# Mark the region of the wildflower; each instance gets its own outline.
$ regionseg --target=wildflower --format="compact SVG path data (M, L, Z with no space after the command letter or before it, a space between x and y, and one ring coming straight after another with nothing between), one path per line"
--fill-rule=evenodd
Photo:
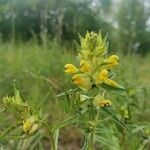
M86 73L86 72L90 72L91 70L91 65L89 64L90 63L84 60L81 60L80 65L80 71Z
M102 108L103 107L111 106L111 101L106 99L102 99L99 104Z
M93 77L95 81L96 84L103 83L104 83L110 86L114 87L118 87L118 84L114 81L108 78L108 73L107 69L102 69L101 71L96 73Z
M97 95L94 99L93 101L93 105L98 108L100 107L104 107L111 106L111 101L103 98L102 99L101 95Z
M23 131L27 134L31 134L35 133L38 129L38 125L37 122L36 124L37 120L34 116L32 116L28 118L23 121Z
M103 39L101 33L97 34L98 33L90 32L92 33L87 32L85 38L84 38L80 36L80 41L81 45L80 46L80 50L78 54L80 62L80 69L76 68L74 65L70 64L65 65L66 70L65 72L69 74L73 74L72 81L73 79L73 83L83 90L86 91L88 91L94 84L94 86L98 86L98 84L103 84L103 83L113 87L118 87L118 84L114 81L110 79L109 78L109 74L108 69L109 69L113 66L118 64L119 57L117 55L113 55L107 58L106 59L107 48L107 44L106 37L104 38Z
M106 61L106 63L114 65L118 65L118 63L119 57L117 55L113 55L109 57Z
M94 79L96 84L104 82L108 77L108 73L107 69L105 69L101 70L100 72L98 72L94 75Z
M65 67L66 68L65 73L72 74L79 72L78 71L78 70L74 65L70 64L66 64Z
M85 91L91 90L90 89L92 86L92 84L88 76L84 74L75 74L72 78L74 84L78 86Z

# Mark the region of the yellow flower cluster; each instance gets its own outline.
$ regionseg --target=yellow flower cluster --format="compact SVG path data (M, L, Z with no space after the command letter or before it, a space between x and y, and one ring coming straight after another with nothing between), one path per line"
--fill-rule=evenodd
M108 69L111 70L114 66L118 65L118 62L119 58L117 55L113 55L107 58L106 56L107 52L107 43L105 38L103 39L101 34L99 34L92 32L90 34L88 31L85 37L86 38L80 37L81 46L81 50L80 50L78 55L79 57L80 63L79 67L76 67L72 64L66 64L65 67L66 68L65 73L70 74L73 76L72 79L73 83L86 92L90 90L93 86L94 87L93 85L97 86L103 83L109 86L114 87L118 87L118 85L116 82L109 78L109 73Z

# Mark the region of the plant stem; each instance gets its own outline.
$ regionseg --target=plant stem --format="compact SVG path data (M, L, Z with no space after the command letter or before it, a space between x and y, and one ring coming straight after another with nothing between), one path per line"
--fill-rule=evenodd
M90 133L90 139L89 150L94 150L94 131Z
M95 126L95 114L94 110L93 101L91 101L91 108L90 113L91 111L90 119L92 123L92 128L91 132L89 136L90 136L89 139L89 150L94 150L94 136L95 132L94 134ZM93 92L93 96L94 98L94 94Z
M56 150L55 143L54 139L53 134L48 123L46 122L41 122L46 128L48 130L50 142L52 150Z

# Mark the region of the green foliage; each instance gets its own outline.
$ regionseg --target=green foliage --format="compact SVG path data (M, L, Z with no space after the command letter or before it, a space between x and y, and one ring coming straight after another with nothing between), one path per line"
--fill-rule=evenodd
M61 45L58 45L55 41L51 42L46 47L40 46L35 41L25 43L19 43L15 45L1 43L0 52L0 95L1 99L0 104L0 148L7 149L21 149L25 150L30 149L45 149L51 147L47 144L49 139L48 134L50 132L56 146L58 141L59 147L66 147L63 145L65 138L69 145L66 149L70 147L73 139L81 140L81 134L85 133L85 137L90 138L88 135L93 129L94 125L92 121L89 121L89 116L91 116L91 112L87 111L91 108L91 103L92 97L90 91L87 96L84 92L81 95L81 90L76 88L70 83L70 79L65 79L64 71L63 67L65 63L72 62L76 65L74 54ZM99 109L100 118L95 129L95 145L96 149L116 149L147 150L149 149L150 126L149 125L149 99L150 95L149 90L149 55L143 59L137 56L124 56L120 54L120 66L116 69L112 70L117 74L110 74L109 78L115 79L114 78L126 88L126 90L120 89L111 90L102 86L107 92L106 96L111 98L112 102L112 106L103 109ZM31 135L25 134L22 130L23 120L10 124L15 121L11 113L5 112L5 107L2 103L2 97L7 97L13 104L14 108L12 112L17 111L16 108L20 107L19 112L27 105L31 107L29 110L36 110L34 114L41 113L40 117L35 119L35 124L39 121L38 131ZM17 90L15 96L13 93L13 82L15 78L18 90L19 89L21 97L19 96ZM73 126L77 129L68 129L68 131L64 130L65 126ZM32 122L32 117L24 115L27 120ZM102 92L103 88L95 89L95 92ZM80 147L78 141L75 146L76 149L82 148ZM89 144L86 140L84 146L85 150ZM44 121L48 121L50 128L47 129L47 122ZM84 129L77 135L79 129ZM94 108L94 114L98 110ZM58 140L58 133L60 133L60 137ZM34 115L30 111L30 116ZM66 134L62 133L63 129ZM47 130L43 130L45 126ZM59 92L64 91L63 94Z

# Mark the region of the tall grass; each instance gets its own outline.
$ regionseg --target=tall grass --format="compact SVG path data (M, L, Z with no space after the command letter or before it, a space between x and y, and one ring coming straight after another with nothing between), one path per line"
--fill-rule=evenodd
M68 87L73 86L66 79L64 73L64 64L71 62L75 63L75 59L73 50L65 48L66 47L59 45L56 41L49 42L46 48L34 41L26 43L21 42L15 45L8 43L0 43L0 97L13 94L13 83L15 79L17 86L18 90L19 89L24 100L28 100L30 104L35 108L48 93L50 94L46 98L46 104L48 104L44 106L44 111L48 113L51 120L62 117L64 112L59 109L56 97L55 95L61 91L68 88ZM135 97L135 102L138 98L139 103L138 110L136 110L136 116L133 116L133 120L138 124L140 122L146 122L150 121L149 118L150 110L149 112L150 102L149 104L150 94L149 90L150 88L150 78L149 76L150 72L149 68L150 62L149 63L150 56L142 58L139 56L125 56L121 55L121 66L118 70L118 74L121 74L117 78L122 81L125 86L132 90ZM8 125L8 119L12 118L13 121L13 117L6 114L2 114L0 118L0 129ZM8 141L4 141L5 145ZM112 137L115 142L115 137Z

